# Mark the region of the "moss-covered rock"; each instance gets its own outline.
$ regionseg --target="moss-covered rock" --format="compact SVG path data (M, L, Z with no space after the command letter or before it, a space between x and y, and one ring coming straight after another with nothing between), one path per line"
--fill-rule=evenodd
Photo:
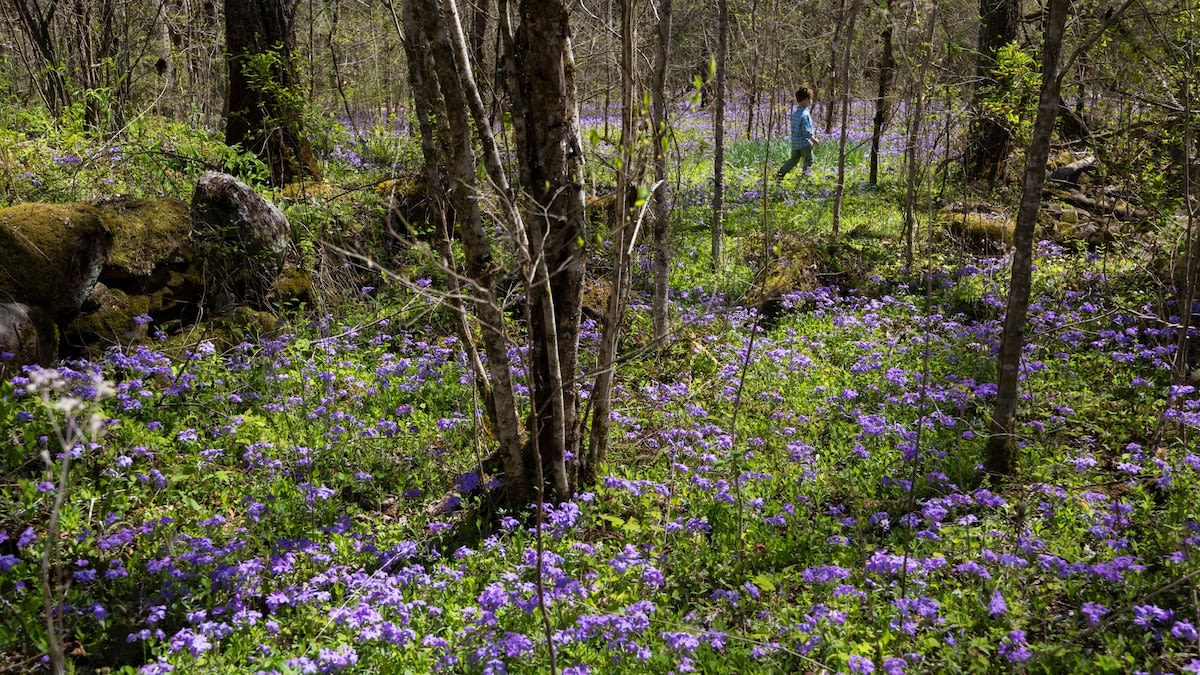
M206 338L211 340L221 349L227 349L246 341L255 341L275 333L278 327L278 319L271 313L243 306L235 308L231 313L206 322L203 327L203 333Z
M842 266L837 259L836 251L818 245L806 237L794 232L776 233L771 243L769 257L762 259L763 271L748 290L741 304L757 308L763 315L766 322L773 322L784 310L783 296L793 292L813 289L820 285L817 275L819 271L824 274L824 283L839 283L842 279ZM756 242L751 245L756 250L762 250L766 248L761 242Z
M191 218L188 204L178 199L141 200L120 198L97 203L101 223L113 236L113 245L102 273L102 280L112 285L113 281L126 278L148 278L165 266L185 264L192 259L190 246Z
M345 193L344 189L326 182L303 181L285 185L280 191L281 198L290 202L302 201L323 202Z
M1015 231L1015 222L1005 213L981 207L971 207L956 205L939 210L937 217L939 221L946 225L951 234L971 246L987 252L994 252L1012 245Z
M611 192L606 194L594 195L590 194L585 197L585 211L588 222L594 227L599 227L607 229L612 228L614 223L618 223L618 212L619 204L616 192Z
M295 265L286 264L276 279L270 294L270 299L274 305L285 307L312 303L313 286L311 277L306 271Z
M47 366L56 358L59 339L58 328L48 314L36 307L32 307L19 303L0 303L0 377L7 378L16 372L22 365L36 363Z
M440 200L449 221L453 222L454 216L453 207L445 195L433 195L421 174L410 173L379 183L376 187L376 191L385 204L385 230L389 238L400 240L421 239L428 240L439 235L440 221L437 217L437 204L435 200Z
M144 295L131 295L119 289L114 289L98 284L88 300L84 311L63 328L63 343L75 349L94 356L108 347L133 343L146 337L146 326L136 318L152 313L152 297Z
M18 302L43 308L57 320L68 320L76 314L98 280L113 243L113 238L103 221L99 207L88 204L62 204L27 203L0 210L0 302Z
M193 224L192 239L193 246L203 265L211 309L220 314L227 313L237 306L246 303L262 308L266 306L268 295L291 243L291 228L287 220L275 205L260 196L244 183L229 175L211 172L202 175L194 190L191 211Z

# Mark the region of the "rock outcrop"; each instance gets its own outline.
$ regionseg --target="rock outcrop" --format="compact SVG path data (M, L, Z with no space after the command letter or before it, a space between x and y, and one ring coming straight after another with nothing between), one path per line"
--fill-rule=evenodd
M44 311L19 303L0 303L0 376L10 376L21 364L36 363L47 365L54 359L57 353L58 334L55 324Z
M59 205L30 203L0 210L0 302L16 302L43 308L57 321L68 321L78 313L100 276L113 244L113 236L102 220L100 209L90 204L69 204Z
M227 313L239 305L248 304L259 309L265 308L270 291L283 263L291 241L291 231L288 221L275 205L258 195L252 188L231 175L209 172L201 176L194 191L191 208L193 231L192 240L204 270L204 278L212 283L209 290L213 309L219 314Z
M119 198L87 203L63 204L28 203L0 210L0 356L0 369L13 370L22 363L53 362L61 346L74 353L97 354L107 348L147 339L151 330L170 330L194 323L199 317L231 314L247 304L260 314L270 302L279 305L308 297L312 288L304 271L293 266L285 276L280 273L291 242L291 227L280 211L245 184L229 175L210 173L201 177L191 205L176 199L141 199ZM256 331L266 324L260 317L255 319Z

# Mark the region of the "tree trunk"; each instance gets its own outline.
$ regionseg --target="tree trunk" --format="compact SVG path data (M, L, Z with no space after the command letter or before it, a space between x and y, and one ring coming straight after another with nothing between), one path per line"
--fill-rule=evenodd
M714 185L712 199L711 229L712 261L714 269L720 269L722 252L724 185L724 141L725 103L727 68L727 40L729 25L728 0L717 0L718 14L718 44L716 62L716 84L714 113Z
M666 109L665 85L669 59L672 25L672 0L662 0L659 10L657 29L657 38L651 88L651 124L653 139L655 189L653 197L654 283L652 310L655 342L661 346L669 337L668 310L668 290L670 266L669 233L669 215L666 154L669 130Z
M747 100L746 140L753 139L753 128L761 96L760 85L760 72L761 68L760 49L760 40L755 39L749 45L754 50L751 62L749 90L747 94ZM759 0L752 0L750 12L750 35L758 35L758 16Z
M849 8L844 37L844 49L842 65L840 70L841 98L841 130L839 140L838 175L832 214L832 231L835 238L839 233L841 217L841 209L844 197L845 187L845 177L846 147L848 140L849 94L849 73L855 29L856 20L862 0L853 0Z
M892 45L893 29L893 0L886 0L885 23L880 35L880 62L878 76L878 85L873 120L871 146L869 165L869 184L875 186L878 182L879 154L882 134L886 125L889 103L888 98L890 94L896 66Z
M9 0L1 5L8 20L13 21L7 12L11 9L16 15L16 22L28 40L35 54L30 55L21 50L22 58L32 80L37 84L39 92L52 116L58 118L71 103L70 91L58 66L62 65L55 36L56 15L61 6L54 2L44 8L34 0Z
M842 35L846 17L846 0L839 0L836 18L833 27L833 34L830 46L829 64L828 68L829 88L828 94L825 98L827 102L825 110L824 131L826 137L832 133L833 119L838 92L837 88L839 79L838 57L841 53Z
M517 158L526 200L523 213L536 281L529 291L531 348L530 365L532 413L538 421L536 447L559 500L569 498L571 488L566 469L564 452L578 456L580 432L578 418L577 356L582 303L584 212L582 177L582 154L576 114L575 68L572 54L567 7L562 0L522 0L519 7L520 23L513 37L509 92L512 99Z
M621 330L630 280L630 261L640 218L635 219L632 209L635 194L643 176L643 163L635 160L634 151L641 114L641 96L635 84L640 80L636 72L636 13L634 0L621 0L621 82L622 114L620 152L617 186L617 210L612 237L614 261L610 279L610 290L597 358L595 384L591 393L592 415L587 452L583 455L580 467L580 482L589 483L595 480L600 465L605 459L611 425L610 415L618 342Z
M985 109L984 103L987 98L1000 94L996 90L999 85L994 75L999 49L1016 40L1020 6L1019 0L980 0L980 16L981 24L978 36L978 51L976 65L976 82L973 104L973 117L970 125L965 158L966 177L970 180L986 179L991 183L1002 177L1010 147L1011 133L1006 124Z
M420 26L411 2L404 8L406 29L402 27L392 3L388 1L387 6L401 40L408 66L409 80L423 155L422 173L428 198L433 206L432 220L440 226L440 252L447 275L447 289L455 318L455 329L466 353L474 377L475 385L493 430L505 422L497 418L494 395L489 382L489 372L480 358L463 299L471 296L471 286L458 276L451 242L454 225L446 209L446 184L441 167L441 158L449 155L444 142L450 137L449 126L436 127L433 120L445 121L445 103L437 83L429 40ZM497 438L514 438L519 458L519 430L514 429L513 433L497 432ZM511 421L515 425L517 420L514 414Z
M1027 154L1022 191L1014 234L1014 249L1008 302L998 360L998 392L987 446L986 469L992 474L1013 475L1017 464L1017 445L1015 435L1015 413L1018 396L1019 369L1024 342L1024 332L1031 291L1032 254L1037 215L1040 206L1051 137L1059 105L1060 55L1069 0L1049 0L1043 48L1042 83L1038 109Z
M255 154L270 168L272 182L279 187L303 176L320 180L321 173L304 130L303 115L292 58L294 43L293 23L296 0L225 0L225 27L228 73L228 85L226 107L226 143L241 146Z
M907 138L905 146L906 182L903 234L905 242L905 265L911 268L914 256L914 239L916 228L915 206L916 198L916 188L921 165L918 153L918 141L924 121L924 114L926 99L926 83L932 55L932 45L935 32L938 3L934 0L929 3L929 13L926 19L924 38L917 54L919 60L918 75L913 85L915 102L908 120Z
M455 57L436 0L414 0L405 4L406 26L413 25L426 37L430 59L436 69L437 87L445 101L442 115L446 118L448 137L445 142L451 169L451 195L459 221L473 302L480 319L491 382L489 413L498 439L505 475L505 487L510 504L515 507L529 503L530 493L520 434L520 428L508 354L510 341L504 329L505 318L496 297L495 286L496 265L483 224L476 185L476 167L468 117L468 95L464 90L464 73L455 67ZM426 81L425 89L432 92L433 83ZM413 47L423 44L420 40L415 40Z
M1192 191L1193 104L1192 97L1192 78L1196 65L1195 45L1189 44L1182 50L1184 54L1182 91L1183 117L1182 150L1180 154L1182 169L1183 206L1186 212L1184 282L1178 305L1179 309L1180 325L1172 374L1172 385L1184 385L1189 375L1190 339L1190 330L1193 324L1194 307L1199 279L1197 271L1200 264L1200 234L1197 230L1195 221L1197 208Z
M155 100L155 113L173 119L179 119L178 99L173 96L177 90L176 69L174 62L170 27L164 1L160 6L155 18L155 28L157 40L157 51L158 57L155 63L155 69L160 79L161 84L159 88L164 94Z

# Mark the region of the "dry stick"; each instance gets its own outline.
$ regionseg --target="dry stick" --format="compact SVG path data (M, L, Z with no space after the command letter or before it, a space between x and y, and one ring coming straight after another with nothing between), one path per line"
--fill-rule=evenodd
M737 446L737 424L742 401L742 395L750 363L762 313L759 309L755 308L754 320L751 325L751 331L739 376L738 386L735 394L734 409L731 418L731 455L733 462L733 481L737 511L738 533L738 570L740 576L744 563L744 527L743 498L741 488L741 467Z
M905 516L915 508L916 495L915 486L920 466L924 424L928 403L928 394L931 371L931 342L928 330L926 330L923 343L922 366L916 433L914 440L914 454L907 502L905 508ZM900 592L901 599L906 599L908 562L914 537L910 536L906 538L901 567ZM924 275L925 289L924 299L926 313L932 305L932 277L927 267ZM929 251L934 250L934 230L932 212L927 216L929 245ZM933 208L933 200L930 199L930 212ZM949 147L949 137L947 137L947 150Z
M1171 381L1173 387L1184 383L1188 373L1188 353L1190 345L1190 328L1196 291L1197 260L1200 256L1200 235L1194 234L1194 221L1195 209L1191 203L1190 185L1191 113L1191 105L1189 68L1185 67L1183 78L1184 116L1183 161L1183 189L1184 205L1188 215L1184 240L1187 244L1184 267L1185 275L1183 295L1178 304L1180 325ZM1165 431L1168 412L1175 407L1178 398L1172 390L1168 396L1165 409L1160 417L1154 433L1152 447L1157 447ZM1193 66L1195 62L1194 51L1188 49L1186 63Z
M557 675L557 658L552 625L546 601L543 573L543 561L544 551L543 528L545 501L544 497L545 483L543 460L540 450L539 437L540 433L539 420L543 411L534 409L531 415L530 441L536 469L536 481L535 562L536 567L535 576L539 612L542 622L548 648L550 675ZM529 379L530 403L538 401L536 394L537 378L532 376ZM526 269L526 283L528 288L533 289L534 267ZM525 305L526 322L532 326L532 306L528 301Z
M60 630L61 609L55 596L50 577L52 563L56 561L57 555L58 529L61 512L68 486L71 451L60 438L62 460L54 502L47 527L46 542L41 561L41 576L47 636L47 649L49 653L51 672L55 675L62 675L65 671L65 657ZM48 474L52 476L53 463L49 451L45 450L43 454ZM48 398L43 394L45 404L49 405Z

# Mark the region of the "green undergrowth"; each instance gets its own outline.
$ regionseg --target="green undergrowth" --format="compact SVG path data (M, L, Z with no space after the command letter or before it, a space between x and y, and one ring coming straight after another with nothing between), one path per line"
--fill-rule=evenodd
M1194 594L1200 527L1200 401L1193 387L1169 387L1175 335L1168 300L1134 247L1095 252L1039 243L1018 419L1019 474L1002 479L981 473L1008 276L1007 260L975 256L944 240L920 240L914 267L904 268L894 185L867 190L856 165L837 238L829 230L831 175L824 163L811 182L747 196L754 183L731 187L725 259L713 266L699 181L679 196L671 275L672 341L650 349L645 249L641 248L616 387L612 447L598 483L543 511L540 547L535 513L497 505L498 478L483 460L497 447L472 387L464 354L435 295L417 291L444 284L424 257L397 254L403 284L383 275L325 313L286 316L277 333L233 335L226 344L178 339L113 351L102 360L27 372L0 387L0 669L36 669L46 648L43 558L71 666L76 672L393 672L542 673L552 658L563 673L777 672L1178 672L1198 660ZM289 207L328 230L342 219L361 224L367 212L300 198ZM770 303L749 301L765 280L783 278ZM584 354L595 352L598 328L588 320L580 340ZM517 386L524 387L524 346L512 351ZM57 497L63 497L57 533L49 525Z

